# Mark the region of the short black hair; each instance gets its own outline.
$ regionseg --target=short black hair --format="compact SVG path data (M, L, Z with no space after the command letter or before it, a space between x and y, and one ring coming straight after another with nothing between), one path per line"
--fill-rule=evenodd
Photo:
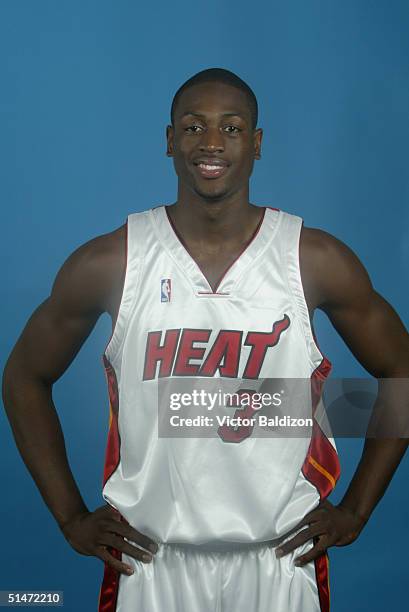
M206 82L221 82L235 87L245 93L247 97L249 105L252 121L252 127L256 129L258 118L258 106L256 96L250 87L238 76L234 73L228 70L220 68L211 68L198 72L181 85L174 96L171 107L171 123L174 124L175 110L179 99L182 93L192 86Z

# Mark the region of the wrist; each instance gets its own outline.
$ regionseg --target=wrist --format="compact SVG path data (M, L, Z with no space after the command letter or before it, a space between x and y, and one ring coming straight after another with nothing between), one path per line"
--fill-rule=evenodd
M59 528L64 535L67 528L73 521L81 517L81 516L88 515L90 512L85 505L83 507L72 512L66 516L62 519L57 521Z
M351 514L357 521L360 525L360 529L362 529L368 521L370 516L370 513L365 513L362 509L358 508L353 504L347 502L343 500L337 505L341 510L345 510Z

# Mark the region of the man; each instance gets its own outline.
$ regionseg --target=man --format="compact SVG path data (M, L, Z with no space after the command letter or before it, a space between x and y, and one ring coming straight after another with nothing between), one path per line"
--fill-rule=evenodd
M349 544L358 537L404 454L406 439L367 439L358 469L342 502L336 507L326 500L340 473L334 444L315 424L313 437L258 438L224 435L232 429L222 430L215 439L168 439L157 437L157 381L191 376L249 381L275 377L311 379L318 389L331 368L317 346L312 325L314 310L322 308L360 363L376 378L409 377L409 337L394 309L374 290L362 264L345 245L323 231L303 227L301 219L278 210L258 207L249 202L249 181L254 161L261 156L262 129L257 128L257 103L252 91L236 74L217 68L196 74L180 88L174 98L167 133L167 155L173 158L178 180L178 196L175 204L128 216L127 225L87 243L70 256L58 274L49 298L34 312L10 356L4 375L4 401L18 447L45 501L71 546L81 554L97 556L106 563L100 598L100 611L281 611L303 612L330 609L326 548ZM52 399L52 386L67 369L103 312L110 313L114 330L104 355L111 407L104 490L106 505L92 512L85 506L68 465L62 433Z

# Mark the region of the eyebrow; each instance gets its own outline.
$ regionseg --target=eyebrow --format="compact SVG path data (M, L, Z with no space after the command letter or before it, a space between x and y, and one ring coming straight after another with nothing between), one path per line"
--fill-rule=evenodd
M201 118L205 118L205 115L204 115L200 113L196 113L191 111L186 111L188 112L183 113L181 117L182 118L186 116L193 116ZM240 118L244 120L245 118L244 116L239 113L235 112L230 112L228 113L223 113L222 117L233 117L235 116Z

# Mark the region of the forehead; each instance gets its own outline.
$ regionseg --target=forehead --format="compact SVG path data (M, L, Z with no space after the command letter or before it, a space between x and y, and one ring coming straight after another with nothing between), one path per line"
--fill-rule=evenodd
M175 111L175 117L180 117L188 112L203 114L227 114L236 113L250 119L251 115L249 101L247 94L234 86L219 82L207 82L191 86L182 92L177 103Z

